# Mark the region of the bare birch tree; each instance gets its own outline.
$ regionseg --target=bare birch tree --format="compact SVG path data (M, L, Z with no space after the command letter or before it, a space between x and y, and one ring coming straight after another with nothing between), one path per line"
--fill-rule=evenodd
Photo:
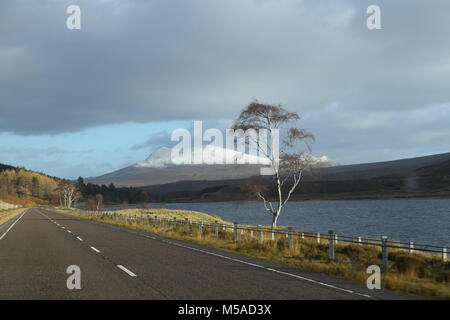
M71 208L76 201L80 199L81 195L76 184L72 182L65 180L63 180L59 183L57 191L59 195L60 200L60 204L65 207Z
M272 228L275 228L279 217L285 204L289 201L293 193L299 185L302 178L302 174L305 170L314 166L316 162L315 158L310 154L310 150L309 141L314 141L314 136L305 130L293 126L289 127L290 124L300 120L300 116L294 112L288 112L280 105L263 104L255 100L246 107L240 114L232 127L236 131L245 132L250 129L259 130L264 129L268 134L268 139L263 139L259 138L253 141L247 140L247 143L252 143L257 147L259 155L269 159L273 173L273 184L276 190L276 201L270 201L266 193L267 187L254 185L247 188L247 192L250 191L263 201L266 210L272 217ZM273 139L278 139L278 135L274 133L277 130L285 130L286 136L279 144L279 152L276 152ZM299 142L304 142L306 146L307 151L295 151ZM247 138L252 139L251 134Z

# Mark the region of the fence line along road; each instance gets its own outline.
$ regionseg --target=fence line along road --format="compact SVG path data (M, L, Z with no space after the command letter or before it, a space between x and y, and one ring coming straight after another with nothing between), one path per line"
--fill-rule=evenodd
M248 234L251 238L256 238L261 242L268 240L275 240L276 236L280 237L284 237L288 239L289 249L294 250L294 238L301 239L309 238L315 240L319 245L322 240L328 242L329 260L334 261L336 258L335 252L336 246L339 242L353 244L375 246L380 247L382 255L383 267L388 269L388 254L389 248L393 249L406 250L411 253L416 252L423 252L439 254L445 263L447 260L448 247L414 243L413 241L405 242L389 240L387 236L382 236L378 239L358 237L354 237L338 235L332 230L327 233L299 231L289 227L285 229L278 228L274 229L260 225L256 226L246 225L240 225L236 222L231 224L207 223L202 221L178 220L176 218L170 219L166 217L161 218L156 215L145 213L137 215L121 214L114 211L88 211L77 209L57 209L64 211L88 216L100 219L110 219L116 221L120 221L130 224L134 223L138 225L159 226L166 230L171 226L175 228L182 225L185 233L195 230L193 224L196 224L196 228L199 236L203 236L206 230L209 230L215 237L219 238L220 234L219 230L231 233L234 241L240 241L243 234ZM266 239L265 234L271 235Z

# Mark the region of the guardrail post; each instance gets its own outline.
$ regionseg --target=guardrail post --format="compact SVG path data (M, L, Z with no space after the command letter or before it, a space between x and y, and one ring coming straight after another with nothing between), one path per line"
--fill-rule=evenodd
M216 220L214 223L214 234L216 238L219 238L219 228L218 223Z
M329 259L330 261L334 261L335 259L335 247L336 235L333 230L329 230Z
M174 230L176 228L177 224L177 219L175 216L173 219L173 224Z
M448 248L444 247L442 249L442 259L445 263L447 260L447 249Z
M292 227L288 227L288 240L289 250L294 250L294 244L293 229Z
M409 243L409 252L412 253L413 253L414 249L414 243L415 242L411 241Z
M164 217L163 220L163 229L165 230L167 226L167 217Z
M185 218L184 225L184 231L187 233L189 233L189 222L188 218Z
M317 242L319 245L321 241L320 236L321 236L319 231L318 233L317 231L316 239L317 237Z
M264 240L264 231L262 225L258 225L259 235L259 241L262 243Z
M358 244L361 245L362 245L362 238L360 235L357 239Z
M158 224L158 218L156 214L154 217L155 226L159 225Z
M233 224L233 225L234 241L238 241L239 239L238 225L235 221Z
M203 231L203 223L202 221L198 221L198 228L200 237L202 237Z
M305 239L305 235L304 232L301 232L301 238L304 239Z
M338 236L335 232L334 237L334 243L337 244L338 244Z
M250 236L252 239L254 235L254 231L252 228L250 231Z
M386 272L388 269L388 246L387 241L388 243L388 237L386 236L382 236L381 238L382 252L382 256L383 268Z

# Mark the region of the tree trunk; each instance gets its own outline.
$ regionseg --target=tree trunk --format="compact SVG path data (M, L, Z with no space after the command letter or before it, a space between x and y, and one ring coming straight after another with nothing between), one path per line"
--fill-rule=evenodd
M277 224L278 217L279 215L279 211L278 211L273 215L272 220L272 229L276 228Z
M281 211L281 207L273 214L272 219L272 225L271 240L274 241L275 239L275 232L274 234L277 225L277 221Z

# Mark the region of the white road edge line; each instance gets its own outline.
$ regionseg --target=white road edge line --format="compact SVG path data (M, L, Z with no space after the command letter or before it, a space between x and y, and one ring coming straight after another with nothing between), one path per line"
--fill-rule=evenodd
M130 276L132 277L136 277L136 274L135 274L123 266L121 265L117 265L118 269L119 268Z
M237 262L259 268L272 272L279 273L288 276L303 280L323 286L332 288L341 291L356 295L361 296L372 299L374 298L369 295L363 294L339 287L321 282L313 279L308 278L294 274L281 271L270 268L265 267L261 265L255 264L241 260L214 253L204 250L199 249L192 247L179 244L171 241L164 240L162 241L173 245L200 252L219 257L225 259Z
M68 231L67 229L68 233L72 233L69 229Z
M98 253L101 253L99 250L94 247L91 246L90 248L94 251Z
M24 211L18 219L16 219L12 225L4 232L0 238L1 241L6 235L13 227L23 216L25 213L29 211L29 209L28 209Z

